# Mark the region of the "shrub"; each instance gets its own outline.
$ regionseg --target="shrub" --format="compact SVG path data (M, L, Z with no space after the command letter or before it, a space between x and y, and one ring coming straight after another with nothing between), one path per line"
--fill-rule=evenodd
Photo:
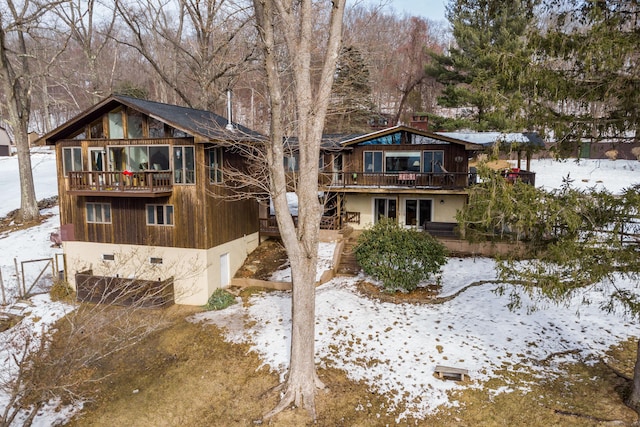
M399 226L395 221L383 218L376 224L362 233L354 250L356 258L365 272L381 282L385 292L392 293L398 291L408 292L415 289L419 283L438 273L446 261L447 252L445 247L431 235L414 229L405 229Z
M52 301L57 301L70 302L75 300L74 291L66 281L62 280L55 280L49 292Z
M605 152L605 156L612 161L617 159L619 153L618 150L613 149Z
M637 160L640 161L640 146L636 147L634 147L631 151L631 152L635 157L636 155Z
M216 289L209 298L207 304L205 305L205 309L210 310L221 310L230 306L236 303L235 296L223 289Z

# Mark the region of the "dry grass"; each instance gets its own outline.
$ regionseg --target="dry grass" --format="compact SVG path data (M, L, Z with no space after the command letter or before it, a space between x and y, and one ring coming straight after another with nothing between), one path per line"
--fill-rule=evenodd
M98 374L111 373L110 377L96 388L95 399L68 425L80 426L250 426L277 403L278 394L272 390L278 383L278 377L262 366L256 355L248 352L248 346L226 343L215 326L189 323L184 318L193 312L194 308L170 307L171 324L126 353L117 355L96 368ZM388 425L451 426L593 426L608 425L607 421L617 420L629 426L636 420L635 413L624 406L623 399L627 392L627 384L606 365L600 362L562 365L563 374L557 375L544 363L539 364L547 372L542 378L519 366L507 366L493 379L479 388L468 387L452 397L460 403L459 407L445 408L423 420L406 420L396 424L394 414L387 414L385 397L370 392L366 385L348 380L344 372L334 369L319 369L319 374L329 390L319 392L317 403L318 417L316 426L384 426ZM635 359L635 342L630 341L613 350L608 362L629 375ZM284 412L272 420L271 425L284 427L312 425L301 410ZM492 391L504 387L514 389L509 393L496 393Z
M175 306L161 311L149 310L148 314L171 319L170 324L124 354L119 354L97 368L97 374L111 373L110 377L96 388L95 399L68 425L73 426L251 426L277 404L278 393L272 390L279 381L245 345L230 344L224 340L221 331L214 326L191 323L184 319L200 309ZM637 420L636 414L624 405L623 400L628 392L628 384L608 366L598 361L562 365L551 368L552 359L538 363L543 375L520 366L505 365L492 380L477 387L470 386L452 396L451 400L459 402L458 407L444 408L423 420L405 420L396 424L395 414L387 414L387 402L385 396L372 393L365 384L349 380L345 372L330 368L317 370L328 390L318 392L317 403L318 419L316 424L311 423L304 412L295 410L285 411L273 419L269 425L282 427L317 426L323 427L406 426L583 426L630 425ZM634 366L637 341L630 340L611 350L606 363L630 376ZM256 267L249 270L254 273L281 264L279 251L272 247L248 261ZM247 296L258 290L244 289L240 294L247 304ZM423 298L433 297L433 289L426 289ZM495 393L501 388L510 388L513 392ZM409 304L415 295L409 295L402 301ZM429 400L429 391L425 390L424 398Z

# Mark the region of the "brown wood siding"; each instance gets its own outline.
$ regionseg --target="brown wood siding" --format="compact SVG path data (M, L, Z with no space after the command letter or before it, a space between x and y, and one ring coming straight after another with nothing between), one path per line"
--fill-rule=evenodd
M210 185L206 165L206 151L203 144L196 144L196 185L184 185L174 184L171 196L152 199L132 197L78 196L68 194L66 180L63 176L62 147L83 146L83 164L85 170L89 170L88 147L103 147L107 145L132 145L127 140L107 141L103 140L79 141L62 141L56 145L60 213L62 225L73 224L76 240L90 242L162 246L188 248L205 249L254 233L258 231L258 205L254 199L249 200L231 201L227 200L228 190L218 186ZM174 226L146 225L146 204L168 204L174 207ZM86 202L110 203L112 220L111 224L86 223ZM193 139L172 139L140 140L132 141L138 144L190 145ZM225 159L237 165L239 159L225 152Z
M352 152L343 152L343 169L346 171L354 171L363 172L363 160L365 151L384 151L388 152L395 151L430 151L435 151L440 150L444 151L444 167L450 172L466 172L468 167L468 156L464 146L456 144L433 144L415 145L404 144L400 145L366 145L356 146ZM455 161L456 156L464 158L458 165Z
M201 168L198 175L202 182L206 182L203 191L203 198L207 214L205 223L207 232L208 246L213 247L259 231L258 210L258 204L255 198L236 200L230 198L231 190L221 185L209 184L208 168ZM223 163L238 169L242 164L240 156L225 150L223 154ZM206 159L208 146L203 146L202 154L203 164Z

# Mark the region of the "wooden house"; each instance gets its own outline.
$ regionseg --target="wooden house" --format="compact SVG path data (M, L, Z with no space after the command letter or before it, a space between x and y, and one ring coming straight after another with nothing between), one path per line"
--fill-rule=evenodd
M485 148L481 145L407 126L397 126L363 135L326 136L323 146L321 190L326 193L326 215L358 230L375 223L383 216L397 220L401 225L429 231L433 234L453 234L456 212L464 206L468 198L468 188L476 182L476 174L469 166L469 158ZM525 180L533 180L533 174L518 170L519 178Z
M254 200L232 198L225 187L225 168L243 168L244 159L228 147L230 141L255 140L261 135L210 112L115 95L102 101L43 137L47 145L56 145L62 244L65 255L67 279L89 300L98 298L94 289L123 286L125 280L137 280L147 286L171 284L171 292L177 303L203 305L215 289L225 287L250 252L258 245L258 203Z

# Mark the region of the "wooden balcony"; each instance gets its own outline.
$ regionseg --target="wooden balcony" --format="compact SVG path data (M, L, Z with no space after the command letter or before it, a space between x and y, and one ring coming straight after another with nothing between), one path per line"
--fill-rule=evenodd
M321 174L321 182L323 186L335 188L337 187L348 188L368 187L373 188L391 187L412 188L432 188L455 189L464 188L470 185L472 179L475 180L475 175L467 172L457 173L450 172L444 173L428 173L412 172L390 173L369 173L349 171L342 172L326 173Z
M173 186L172 181L172 171L142 171L138 172L118 171L113 172L91 171L73 171L68 173L68 185L67 190L69 194L84 196L129 197L162 197L171 195Z
M342 172L321 173L320 178L321 186L332 189L341 188L405 188L428 189L463 189L477 183L477 172L457 172L426 173L412 172L390 173L369 173L346 171ZM502 172L502 176L512 182L518 180L531 185L535 185L535 173L522 170Z

